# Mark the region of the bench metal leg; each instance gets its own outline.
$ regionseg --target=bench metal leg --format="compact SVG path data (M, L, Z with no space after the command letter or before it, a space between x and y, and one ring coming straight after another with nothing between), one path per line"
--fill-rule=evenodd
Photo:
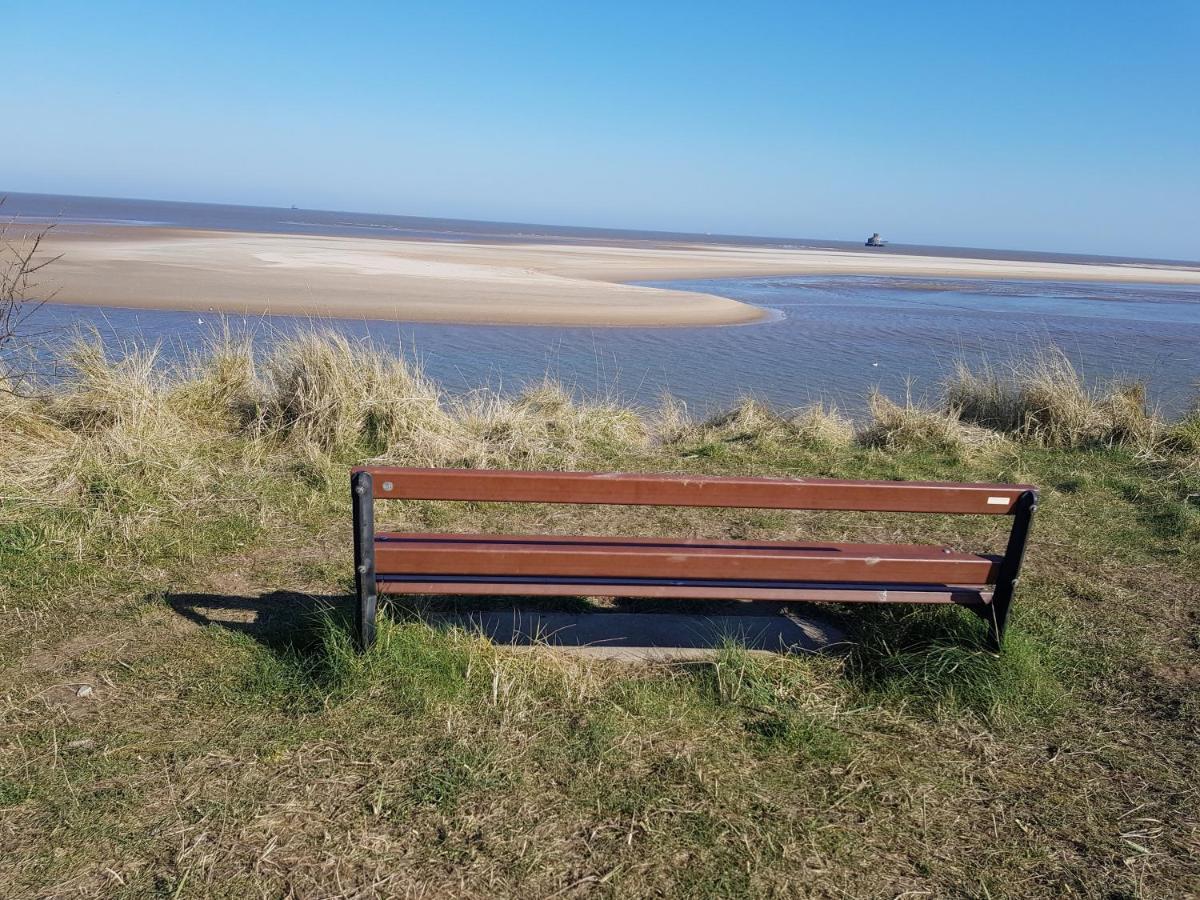
M356 595L355 641L360 650L369 649L375 641L377 596L374 543L373 480L370 473L365 471L354 474L351 479L353 519L354 563Z
M1005 554L1002 560L991 603L982 609L981 613L988 623L989 634L988 641L990 648L998 653L1002 647L1009 613L1014 596L1038 499L1036 491L1025 491L1019 498L1014 510L1014 521Z

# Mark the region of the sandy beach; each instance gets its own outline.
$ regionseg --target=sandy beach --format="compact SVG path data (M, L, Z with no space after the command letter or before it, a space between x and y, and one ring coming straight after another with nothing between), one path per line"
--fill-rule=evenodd
M195 231L159 228L77 227L52 232L44 246L61 257L47 272L43 285L56 291L53 302L121 307L179 309L252 315L279 314L435 322L601 326L719 325L753 322L765 314L757 308L715 295L635 286L630 281L783 275L860 275L1200 284L1200 268L1131 264L1090 264L916 256L830 250L799 250L711 245L658 245L498 244Z

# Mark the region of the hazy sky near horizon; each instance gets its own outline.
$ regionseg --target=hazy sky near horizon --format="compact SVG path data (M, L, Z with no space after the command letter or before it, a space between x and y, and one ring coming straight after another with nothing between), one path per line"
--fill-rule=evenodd
M141 197L562 224L851 239L876 231L898 241L1200 259L1200 5L1194 2L820 3L313 3L16 3L0 0L6 76L0 190Z

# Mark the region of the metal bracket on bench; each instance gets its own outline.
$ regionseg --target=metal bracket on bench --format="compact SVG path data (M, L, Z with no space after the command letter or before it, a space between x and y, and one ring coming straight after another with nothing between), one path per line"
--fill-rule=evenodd
M355 640L360 651L371 647L375 640L376 628L377 587L376 582L374 540L373 483L372 475L364 470L353 474L351 481L351 494L353 514L354 563L356 595Z
M997 652L1002 648L1009 612L1017 584L1033 519L1037 508L1038 496L1036 491L1029 490L1022 493L1013 508L1014 521L1004 556L1001 561L991 603L981 609L980 613L988 623L989 633L989 645Z

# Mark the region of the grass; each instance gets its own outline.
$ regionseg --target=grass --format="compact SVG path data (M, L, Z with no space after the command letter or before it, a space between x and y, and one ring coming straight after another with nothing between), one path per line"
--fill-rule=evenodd
M1090 390L1065 368L1041 359L1006 376L960 371L937 407L873 397L869 421L854 424L828 406L785 413L749 399L723 415L696 421L674 400L643 412L542 382L515 396L445 396L409 363L320 331L279 344L263 359L231 334L174 370L139 349L112 355L85 341L63 361L64 379L40 396L0 396L0 897L511 896L1180 896L1200 892L1196 775L1200 630L1194 587L1200 579L1200 474L1193 416L1171 424L1148 413L1135 390ZM641 666L500 648L423 615L422 604L390 610L372 653L354 654L348 639L348 466L367 458L420 464L1037 482L1044 496L1005 654L986 653L981 623L960 609L830 609L853 640L846 654L756 658L732 643L702 664ZM940 542L977 550L1000 545L994 524L961 517L413 503L381 509L395 526ZM545 607L588 608L588 601L547 601Z

